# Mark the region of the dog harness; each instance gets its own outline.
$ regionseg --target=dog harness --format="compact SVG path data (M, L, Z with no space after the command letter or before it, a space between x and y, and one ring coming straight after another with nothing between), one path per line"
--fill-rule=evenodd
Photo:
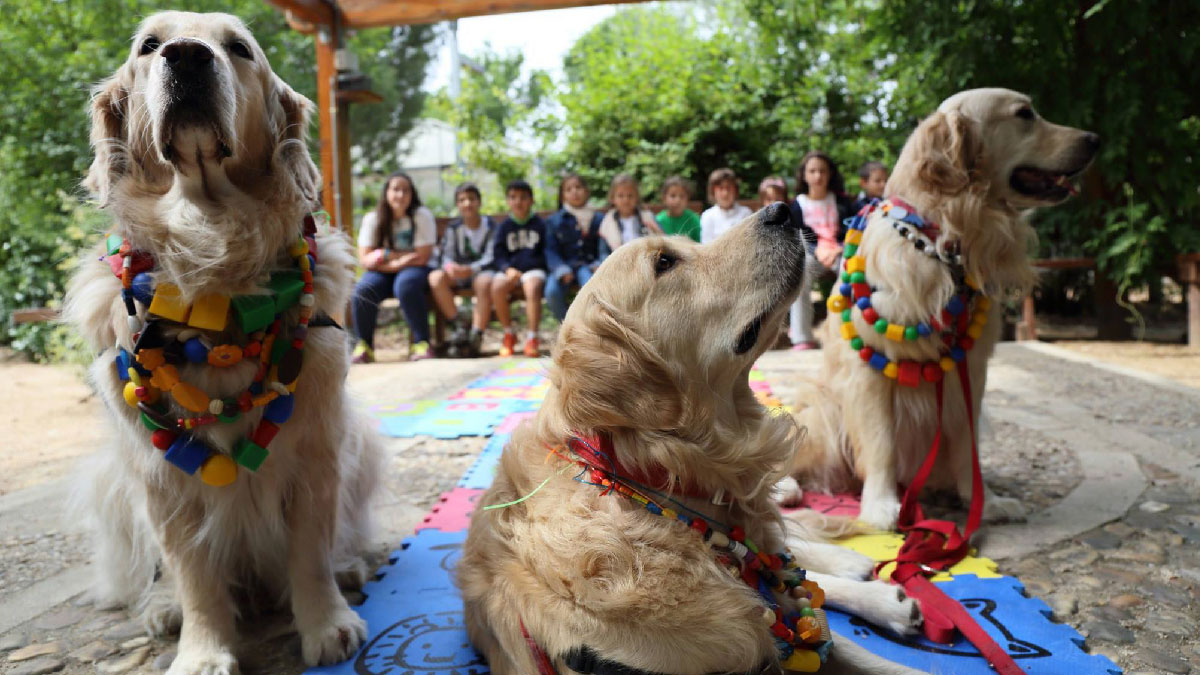
M164 452L164 459L190 475L198 472L203 483L221 487L235 482L239 465L255 472L268 456L267 446L293 412L295 390L303 360L303 346L310 327L338 325L323 315L314 316L313 274L317 260L315 219L307 214L302 235L287 248L296 267L271 273L265 294L232 296L207 293L186 304L179 289L170 283L155 283L152 274L156 263L149 253L134 250L119 234L108 235L105 260L122 283L121 298L127 312L132 341L131 350L118 343L115 363L118 377L125 382L122 395L127 403L138 410L143 424L151 433L151 444ZM189 363L224 369L248 359L257 359L258 365L251 384L235 397L211 398L199 388L180 379L179 367ZM218 423L229 424L262 407L262 417L250 435L237 440L228 455L190 433L198 427ZM224 332L231 322L245 338L243 343L213 345L206 332ZM282 334L286 313L298 305L298 320L289 338ZM173 418L163 397L168 394L176 404L195 415ZM146 320L139 317L138 302L145 308Z
M876 575L889 562L897 563L890 579L904 587L907 594L920 602L924 619L924 634L933 642L950 643L958 629L1001 675L1017 675L1022 672L1005 650L994 642L961 605L943 592L925 576L947 570L970 553L969 539L982 521L984 487L979 464L969 370L965 357L985 328L990 302L973 279L963 271L961 254L950 247L940 251L937 245L939 226L920 217L912 206L895 197L872 201L847 222L844 266L839 285L826 303L831 312L840 313L842 336L868 366L903 386L918 387L923 381L935 387L938 425L929 452L904 495L897 528L907 536L895 560L877 564ZM872 289L866 277L866 261L861 251L862 236L872 215L877 213L921 252L948 265L957 283L955 292L940 313L914 325L894 324L879 316L871 302ZM944 376L954 371L958 374L970 425L972 449L972 497L966 525L961 534L954 522L926 519L917 499L934 466L942 441ZM874 332L893 342L909 342L940 337L941 358L923 363L909 360L894 361L864 343L852 321L855 308Z
M583 469L574 480L601 488L602 495L616 494L640 505L652 514L676 521L699 535L712 550L718 563L734 578L740 579L759 594L763 603L762 620L774 637L779 653L778 663L786 670L798 672L816 672L825 661L833 644L824 610L824 593L816 583L808 579L789 550L771 554L758 548L740 526L729 527L711 520L651 486L667 484L665 471L649 477L637 476L621 465L609 434L602 434L595 438L571 437L564 446L552 449L553 453ZM660 675L603 659L587 646L580 646L562 656L564 663L577 672L598 675ZM522 632L541 675L554 674L547 655L530 636L522 623ZM775 596L785 593L792 598L798 611L785 610ZM767 664L751 672L758 673L772 664Z

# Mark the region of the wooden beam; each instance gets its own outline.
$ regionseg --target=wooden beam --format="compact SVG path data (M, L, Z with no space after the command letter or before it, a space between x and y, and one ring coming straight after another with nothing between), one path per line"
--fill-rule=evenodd
M1184 284L1187 308L1187 324L1188 346L1193 349L1200 349L1200 252L1178 256L1180 280Z
M295 19L309 24L322 25L333 25L333 11L330 5L322 0L265 0L270 4L290 15L289 19Z
M322 204L324 209L330 216L335 227L345 227L339 218L335 193L335 181L334 134L333 125L335 105L336 69L334 63L334 54L337 47L334 43L334 32L330 27L326 26L319 29L315 39L316 51L319 130L319 154L322 177Z
M638 2L643 0L407 0L339 0L346 27L353 28L430 23L466 17L598 5Z

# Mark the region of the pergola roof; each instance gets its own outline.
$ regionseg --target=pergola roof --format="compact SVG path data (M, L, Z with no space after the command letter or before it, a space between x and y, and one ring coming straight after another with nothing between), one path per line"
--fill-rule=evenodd
M337 8L341 11L342 28L362 28L395 25L418 24L475 16L639 1L637 0L336 0ZM291 12L294 17L310 24L332 24L331 0L267 0L273 5Z

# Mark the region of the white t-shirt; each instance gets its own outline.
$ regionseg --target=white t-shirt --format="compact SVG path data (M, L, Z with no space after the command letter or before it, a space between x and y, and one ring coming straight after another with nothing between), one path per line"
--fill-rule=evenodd
M403 216L392 223L392 242L390 248L396 251L408 251L423 246L432 246L436 244L437 234L436 220L428 208L422 206L417 208L413 217ZM366 213L362 220L357 240L360 247L372 248L377 246L378 221L376 211Z
M701 226L701 243L710 243L747 217L753 214L747 206L735 203L732 209L726 210L716 204L703 212L700 218Z
M481 221L479 226L474 229L467 227L465 223L458 228L458 230L470 245L476 256L481 255L486 248L487 239L490 234L488 216L481 216Z
M641 236L642 226L640 214L636 213L628 217L618 217L621 226L622 234L622 243L627 243Z

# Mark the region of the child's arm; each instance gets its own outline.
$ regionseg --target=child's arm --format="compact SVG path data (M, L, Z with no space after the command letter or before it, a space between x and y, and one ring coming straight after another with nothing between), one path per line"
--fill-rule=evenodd
M640 218L644 227L652 233L659 235L663 235L663 230L653 215L649 210L643 210L640 215Z
M571 272L571 268L566 263L559 248L559 243L556 232L562 224L561 211L552 216L546 223L545 232L546 237L545 246L545 254L546 266L551 277L561 279Z
M496 270L506 272L509 267L509 262L511 254L507 246L507 237L511 227L510 222L506 220L494 233L493 240L494 266Z
M700 217L701 233L700 242L706 244L711 242L716 239L715 225L713 209L711 206L710 209L704 211Z
M477 274L482 271L493 269L495 262L495 248L496 230L492 228L485 240L484 248L479 258L470 265L473 274Z

